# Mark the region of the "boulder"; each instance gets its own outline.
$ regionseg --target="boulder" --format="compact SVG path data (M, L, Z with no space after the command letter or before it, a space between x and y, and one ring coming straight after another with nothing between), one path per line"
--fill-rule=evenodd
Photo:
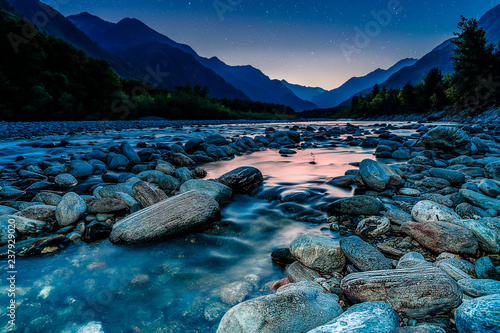
M470 278L466 279L462 279L457 282L464 293L472 297L478 297L496 294L500 294L500 281L489 279L473 279Z
M261 172L257 169L253 167L248 167L244 166L231 171L219 177L218 180L221 183L231 188L234 192L241 193L248 193L255 188L259 186L263 183L263 176Z
M342 271L345 264L345 257L340 246L339 241L331 238L323 237L314 235L304 234L297 237L290 243L290 253L294 256L303 264L308 267L318 271L322 273L329 274Z
M434 177L445 179L451 183L453 185L460 185L466 182L465 176L462 172L454 170L438 168L433 168L429 170L429 173Z
M488 164L484 167L485 175L487 178L492 179L499 181L500 181L500 161L496 161Z
M310 268L304 265L300 261L296 261L286 267L285 273L290 282L294 283L304 281L313 281L321 276L317 271Z
M499 186L493 181L489 179L482 179L478 186L481 191L482 192L486 195L494 198L500 195L500 186Z
M189 180L180 186L180 192L183 193L194 190L206 193L213 197L216 201L220 203L224 203L230 201L232 196L232 192L231 188L227 186L215 181L201 180L194 180Z
M381 191L385 190L389 186L399 186L402 182L402 178L392 169L387 165L383 163L369 159L365 159L360 163L359 168L361 176L365 185L377 191Z
M490 228L481 221L483 220L456 220L452 223L454 223L468 229L472 232L478 241L479 247L485 251L489 253L500 253L500 232Z
M46 227L47 223L43 221L35 220L28 218L16 215L5 215L0 217L3 220L1 225L8 225L8 220L14 220L15 229L18 233L23 234L35 234L39 233ZM8 230L5 227L4 230Z
M303 282L294 284L287 284L279 288L275 294L259 297L239 304L229 310L222 319L216 333L299 333L306 332L330 321L342 313L342 309L333 294L325 294L317 284Z
M480 207L484 209L493 209L500 213L500 200L494 199L482 194L471 190L465 189L461 189L459 192L467 201L476 206Z
M417 241L423 246L434 252L438 253L447 252L459 254L473 254L477 251L478 243L473 233L467 229L451 223L445 222L429 222L425 223L411 222L407 222L401 226L401 231Z
M74 161L70 161L67 167L67 172L76 178L81 178L89 176L93 174L94 173L94 169L92 165L85 161L79 160L72 160Z
M153 205L167 199L165 192L149 183L143 181L139 181L133 185L132 190L134 195L133 196L139 203L143 208Z
M83 199L77 194L73 192L67 192L62 198L62 199L57 206L55 214L57 220L60 227L64 227L72 224L78 221L87 210L87 205Z
M345 255L358 269L362 271L385 270L390 269L391 267L387 259L374 247L367 243L357 236L352 236L340 239L340 246Z
M27 207L22 210L17 214L15 215L18 215L31 219L43 221L47 221L49 219L55 219L55 216L56 206L49 205L45 205L41 204L43 205L39 205Z
M118 222L114 225L109 239L114 243L130 244L150 242L173 237L183 234L190 231L196 231L219 217L220 213L220 208L218 203L208 194L196 191L190 191L170 198L148 207L126 217Z
M355 304L342 314L327 324L316 328L307 333L343 333L347 332L358 333L387 333L400 326L399 316L387 303L378 301L370 301L359 304Z
M121 146L122 154L132 163L139 163L141 162L140 158L133 148L132 149L131 145L125 142L122 142Z
M422 136L416 144L431 150L442 150L448 153L459 155L468 155L471 147L470 137L466 132L459 128L453 127L438 126L438 127L432 129Z
M97 199L90 201L87 206L88 210L88 213L92 214L105 213L109 213L116 212L127 209L128 207L127 203L121 200L109 198L103 198L101 199Z
M79 182L77 180L73 175L69 174L60 174L55 177L54 182L57 187L64 188L68 188L74 186Z
M451 222L457 219L460 219L460 216L451 209L432 201L428 200L423 200L416 203L412 209L411 214L414 220L418 222L423 222L440 221Z
M384 270L349 274L341 281L341 287L347 297L356 303L370 301L383 301L390 305L395 311L404 316L418 319L430 315L449 313L461 303L462 291L456 282L438 268L432 267L418 267L408 269Z
M477 298L463 303L455 312L455 316L454 317L457 329L459 333L473 333L496 332L500 332L500 294L496 294Z
M337 200L330 204L327 209L331 215L340 214L359 216L360 215L377 215L381 211L383 207L382 203L378 200L370 196L361 195L359 196L350 197Z

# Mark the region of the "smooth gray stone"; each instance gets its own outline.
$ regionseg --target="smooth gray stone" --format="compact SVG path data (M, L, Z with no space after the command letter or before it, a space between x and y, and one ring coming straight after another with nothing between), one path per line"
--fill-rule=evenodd
M468 201L472 204L476 206L480 207L484 209L493 209L497 211L498 212L500 212L500 200L497 200L489 197L480 193L476 192L466 189L462 189L458 192Z
M469 135L464 131L456 127L451 127L439 126L432 129L422 136L417 143L418 146L423 146L431 150L442 150L448 153L466 155L470 152L471 144Z
M341 248L345 255L359 270L364 271L383 270L390 269L391 267L387 259L374 247L367 243L357 236L351 236L346 238L342 238L340 241Z
M128 143L124 142L122 142L121 147L123 155L132 163L139 163L141 162L140 158L133 148Z
M415 252L409 252L400 258L398 262L397 269L409 268L424 267L430 267L434 265L431 263L426 261L424 257L419 253Z
M218 178L219 182L231 188L234 192L241 193L248 193L255 188L259 186L263 183L263 175L257 168L244 166L231 171L226 173Z
M87 206L84 200L77 194L73 192L69 192L64 195L62 199L59 203L56 208L56 219L60 227L65 227L74 223L77 222L86 211L87 210Z
M296 261L286 267L285 273L288 278L290 282L294 283L304 281L313 281L317 278L320 278L321 276L317 271L310 268L304 265L300 261Z
M76 178L81 178L89 176L93 174L94 173L94 169L92 165L85 161L81 160L74 160L69 163L67 167L67 171Z
M361 162L359 166L360 174L362 178L365 185L377 191L382 191L389 186L399 186L402 182L402 178L391 168L387 165L381 162L375 161L370 159L366 159Z
M15 220L15 228L18 233L23 234L35 234L39 233L46 227L47 223L43 221L35 220L20 216L14 215L6 215L4 216L0 216L0 218L7 221L12 219Z
M429 170L429 172L432 176L448 180L452 185L458 185L462 184L466 182L465 176L462 172L454 170L437 168L433 168Z
M488 256L477 259L475 263L475 271L478 279L489 279L500 280L500 277L496 271L496 269L492 261Z
M190 231L196 231L210 223L220 216L220 206L212 197L205 193L194 191L190 191L170 198L148 207L130 215L116 223L113 227L110 237L111 242L125 244L144 243L174 237Z
M275 294L259 297L239 304L229 310L222 319L216 333L304 333L328 322L341 314L343 310L336 301L336 297L332 294L327 294L323 292L320 286L312 282L302 282L294 284L288 284L279 288Z
M155 204L167 199L168 198L164 191L149 183L144 181L139 181L133 185L132 190L134 195L133 196L139 203L144 208Z
M180 186L180 192L183 193L194 190L206 193L213 197L216 201L220 203L224 203L230 201L232 196L232 192L231 188L225 185L215 181L193 179L188 181L184 183Z
M307 333L385 333L389 332L395 328L399 327L399 316L387 303L378 301L372 301L354 305L342 314L327 324L316 328Z
M43 221L46 221L51 218L54 219L55 217L56 206L48 205L37 205L35 206L27 207L22 210L18 213L16 215L22 216L31 219Z
M432 201L427 200L423 200L416 203L412 209L411 214L414 220L418 222L424 222L439 221L452 222L453 220L460 219L459 215L449 208Z
M62 188L66 188L74 186L79 183L78 182L78 181L73 175L69 174L60 174L56 176L54 180L55 185Z
M489 179L482 179L478 186L482 193L486 195L494 198L500 195L500 187L493 181Z
M395 311L404 316L418 319L430 314L447 313L458 306L461 302L462 291L456 282L438 268L432 267L416 267L418 268L373 271L349 274L341 281L341 287L347 297L357 303L369 301L386 301Z
M493 280L489 279L460 279L458 283L463 292L468 295L474 297L479 297L483 296L496 294L500 294L500 281Z
M477 298L463 303L455 312L455 317L454 317L457 329L459 333L473 333L500 332L500 294L496 294Z
M164 175L158 179L158 185L164 190L168 193L171 192L179 190L179 189L181 185L180 181L170 175Z
M307 234L303 234L296 237L291 243L289 248L291 253L303 264L308 267L318 271L322 273L329 274L342 271L346 262L345 257L340 245L339 241L331 238Z
M385 214L385 215L392 223L397 225L401 225L404 223L412 221L412 219L411 215L399 209L389 209Z
M358 196L350 197L337 200L330 204L327 209L331 215L340 214L359 216L360 215L378 215L383 207L382 203L378 200L369 196L362 195Z
M466 260L455 258L446 258L448 259L443 259L435 262L434 264L436 267L440 267L440 265L444 264L448 264L454 266L467 274L472 278L476 278L475 268L474 264Z

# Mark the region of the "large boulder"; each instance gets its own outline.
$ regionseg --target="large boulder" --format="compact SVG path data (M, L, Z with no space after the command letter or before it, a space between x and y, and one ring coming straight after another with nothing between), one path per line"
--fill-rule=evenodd
M323 273L329 274L342 271L345 264L345 257L338 240L314 235L304 234L305 235L300 235L291 242L290 247L290 252L303 264L308 267Z
M279 288L275 294L259 297L239 304L229 310L222 319L216 333L299 333L306 332L330 321L342 313L342 309L333 295L324 293L319 285L311 282L301 282L294 284L288 284Z
M447 252L459 254L474 254L478 248L478 243L472 232L467 229L451 223L445 222L429 222L425 223L411 222L407 222L401 226L401 231L417 241L423 246L434 252L439 253Z
M337 200L330 204L327 209L329 213L333 215L338 214L352 215L356 216L363 215L377 215L381 211L383 207L382 203L378 200L372 197L368 196L361 195L359 196L350 197Z
M344 238L340 240L340 246L345 255L358 269L362 271L385 270L390 269L391 267L387 259L376 248L364 241L359 236L349 236L351 237Z
M310 331L307 333L343 333L347 332L358 333L387 333L400 326L400 320L398 315L387 303L378 301L372 301L354 305L342 314L327 324Z
M392 169L387 165L383 163L369 159L364 159L360 164L359 168L361 176L365 185L377 191L383 191L386 187L391 186L396 186L402 184L402 178Z
M457 329L459 333L472 333L495 332L500 332L500 294L496 294L477 298L463 303L455 312L455 321Z
M231 171L219 177L218 180L221 183L231 188L234 192L241 193L249 193L249 192L263 183L263 176L261 172L257 169L253 167L244 166Z
M443 221L447 222L451 222L457 219L460 219L460 216L451 209L447 207L432 201L428 200L423 200L416 203L412 209L411 214L414 220L420 222Z
M390 305L394 310L404 316L412 318L422 318L428 315L447 313L458 306L461 302L462 293L460 288L455 281L438 268L432 267L418 267L414 268L376 271L349 274L341 281L341 286L346 296L356 303L370 301L383 301Z
M466 189L461 189L459 192L467 201L474 205L482 208L486 210L489 209L493 209L500 213L500 200L496 200L478 192Z
M201 180L193 179L183 183L180 187L180 192L183 193L194 190L206 193L213 197L217 202L222 203L226 202L231 200L232 194L231 188L225 185L215 181Z
M438 126L438 127L432 129L422 136L417 143L417 145L423 146L428 149L435 150L440 150L457 155L468 155L471 147L470 136L464 131L455 127Z
M85 161L81 160L73 160L68 164L67 168L67 172L76 178L81 178L89 176L93 174L94 173L94 169L92 165Z
M219 217L220 213L220 205L208 194L196 191L190 191L162 201L132 214L121 220L114 225L109 239L114 243L131 244L149 242L172 237L194 230L195 231Z

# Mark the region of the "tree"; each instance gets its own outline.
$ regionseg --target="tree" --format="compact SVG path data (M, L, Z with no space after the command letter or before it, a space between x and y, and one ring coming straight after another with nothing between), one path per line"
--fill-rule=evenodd
M474 19L467 19L461 15L461 22L457 25L461 32L454 33L457 38L452 42L457 46L454 50L453 65L455 72L453 83L454 87L462 99L475 96L481 81L484 80L484 76L492 71L494 59L493 52L494 49L492 45L487 46L486 34L484 30L478 27L478 22Z

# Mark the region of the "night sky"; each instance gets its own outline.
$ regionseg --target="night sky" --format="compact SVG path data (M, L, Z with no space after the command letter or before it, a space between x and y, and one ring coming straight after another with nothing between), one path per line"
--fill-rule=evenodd
M400 59L408 57L420 58L436 46L453 35L461 14L479 19L486 11L497 5L500 1L480 0L431 1L417 0L339 0L317 1L268 0L261 1L249 0L97 0L41 0L67 15L76 14L85 11L115 23L125 17L137 18L156 30L179 42L192 46L200 55L208 57L216 56L230 65L243 65L250 64L260 69L271 78L284 79L294 83L331 89L340 85L352 76L361 76L377 68L388 68ZM365 35L360 37L359 31L363 31ZM380 13L377 20L373 14Z

